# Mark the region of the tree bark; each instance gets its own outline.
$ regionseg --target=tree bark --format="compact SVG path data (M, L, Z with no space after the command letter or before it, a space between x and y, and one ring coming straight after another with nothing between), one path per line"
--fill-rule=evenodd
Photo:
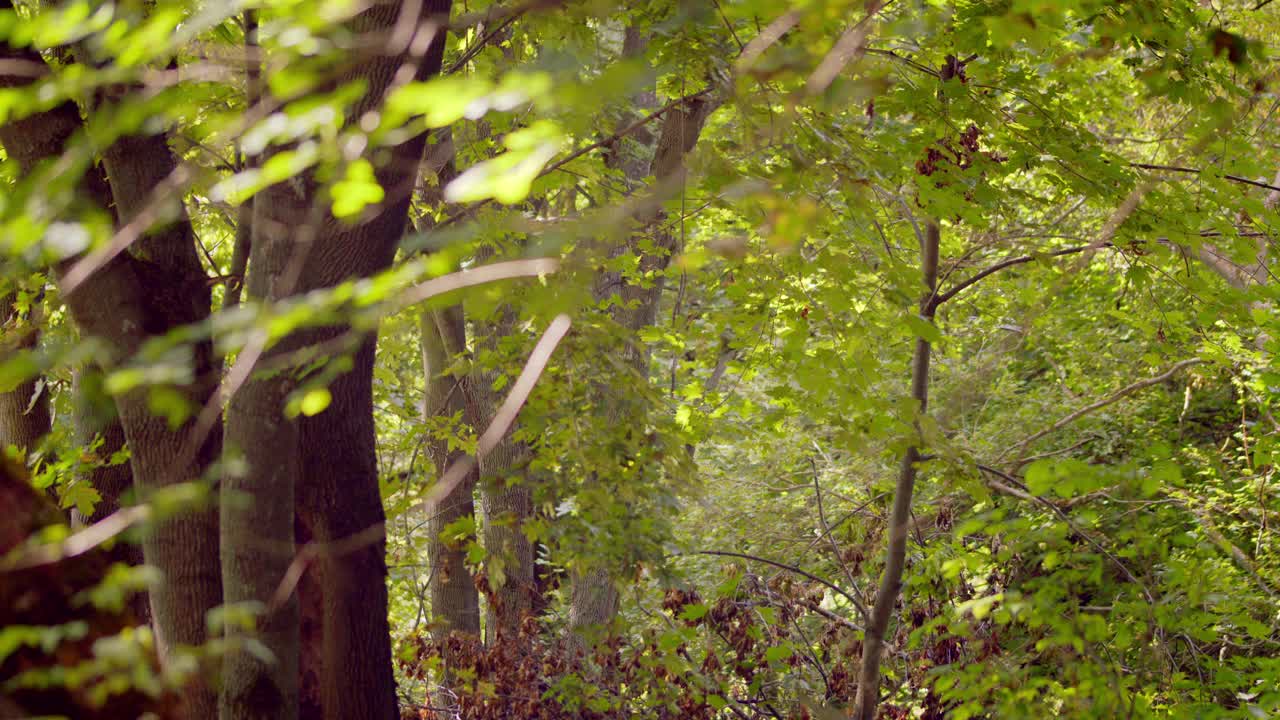
M885 565L875 602L866 626L854 713L859 720L875 720L879 699L880 666L884 648L886 632L900 592L911 513L912 495L921 453L920 423L917 419L914 423L916 437L903 456L895 492L894 502L888 526L889 536ZM925 289L920 302L920 317L932 324L936 307L933 298L937 283L940 230L936 222L932 221L927 224L921 250L921 268ZM917 338L913 354L911 394L921 416L927 411L931 345L925 338Z
M35 377L20 383L10 391L0 392L0 452L11 445L26 454L34 452L41 441L51 428L49 393L41 378ZM0 297L0 324L3 328L6 340L3 349L7 351L32 349L37 344L39 336L34 317L22 318L15 304L17 298L13 292ZM16 338L16 342L10 344L9 337Z
M463 518L475 519L474 493L476 476L474 470L441 501L428 522L428 553L431 564L430 590L433 638L444 648L449 635L455 632L480 637L479 597L472 575L466 565L464 545L442 539L442 532L451 524ZM424 310L420 318L423 366L427 390L424 405L424 419L451 417L460 414L469 421L471 413L466 412L466 377L447 374L447 368L465 344L465 330L460 307L456 305L438 310ZM428 453L436 469L436 478L442 477L449 467L466 453L460 449L450 449L447 440L433 437L429 442ZM446 671L450 669L452 659L445 654Z
M533 490L526 468L529 457L528 447L524 443L515 441L508 434L481 462L481 481L484 516L484 536L492 595L487 614L486 643L491 644L518 636L523 619L533 613L537 604L534 548L521 526L533 516ZM495 578L497 566L501 568L501 579Z
M222 603L217 504L208 503L159 522L142 543L145 561L164 574L164 581L151 590L150 604L163 648L202 646L207 640L206 614ZM143 501L150 493L175 484L201 481L206 470L219 458L223 444L220 422L201 438L193 416L173 431L167 419L152 412L146 388L128 391L116 400L131 455L133 477ZM212 296L195 247L197 240L179 199L174 223L136 241L144 292L151 335L162 336L172 330L208 320ZM176 160L163 135L124 136L104 152L103 163L122 222L128 223L149 208L152 188L159 186L176 170ZM204 339L191 346L191 383L175 388L196 411L209 402L221 373L210 341ZM216 696L208 685L202 684L188 698L193 713L211 718L216 708ZM71 302L74 315L78 305L98 300L86 296Z
M283 400L296 387L292 372L251 380L237 392L229 411L228 434L245 459L245 474L224 485L224 498L249 497L249 503L224 503L224 572L234 598L267 603L290 563L295 538L318 549L294 597L274 609L262 638L276 657L274 669L243 654L228 659L228 690L223 702L226 717L313 717L391 720L397 716L387 611L384 517L377 472L372 393L374 336L340 325L293 333L263 356L279 359L343 336L350 340L349 365L327 385L332 399L324 412L292 421L284 416ZM247 287L251 299L274 301L374 274L390 266L406 226L410 194L426 140L420 134L374 158L375 176L388 198L369 220L355 226L337 221L321 209L319 187L311 174L266 189L256 197ZM336 84L363 79L367 92L347 116L350 124L378 107L404 67L420 80L439 72L445 37L438 24L421 22L428 17L448 16L449 0L428 0L408 26L432 35L424 51L374 56L334 80ZM352 20L351 31L365 36L389 32L402 18L399 2L372 6Z
M538 591L536 586L534 549L522 526L533 516L533 489L527 468L531 453L527 444L511 437L516 428L514 424L494 448L480 462L480 487L484 518L483 532L490 593L486 627L486 644L517 638L524 618L536 610ZM472 397L478 409L477 430L484 431L502 402L501 393L493 391L493 386L502 370L498 367L477 372L471 382ZM483 337L479 342L496 353L500 340L515 332L515 310L508 305L498 309L499 316L496 322L483 323Z
M134 486L130 463L109 464L111 457L126 447L125 434L119 420L114 401L103 391L101 369L87 368L74 372L72 384L73 403L75 407L73 418L75 443L82 447L89 447L100 437L103 442L95 452L100 464L91 470L84 479L99 493L100 498L90 515L85 515L73 508L70 513L72 528L88 526L106 518L121 508L121 498ZM139 567L144 561L142 547L117 537L107 554L113 561ZM150 613L146 595L141 592L129 601L135 617L144 622L150 621Z
M210 293L194 247L195 237L179 198L170 224L149 230L130 250L104 264L64 298L82 332L105 342L114 363L134 356L145 340L208 318ZM217 509L192 510L157 522L142 544L147 562L165 575L165 581L152 590L150 601L162 659L176 646L199 646L207 640L205 614L221 602L221 584L217 558ZM166 419L153 416L148 406L148 389L139 387L115 398L127 440L133 451L130 465L141 495L176 484L198 480L220 453L221 435L219 427L197 439L193 420L171 430ZM83 174L78 195L109 215L114 205L122 222L133 220L153 201L151 193L177 166L163 135L122 137L102 155L109 186L93 171ZM81 127L80 112L72 102L6 124L0 131L0 140L28 177L34 177L46 161L62 156ZM203 407L213 388L212 346L207 340L191 346L192 381L175 388L193 407ZM206 683L195 681L183 698L193 716L211 717L216 710L216 697ZM0 57L42 67L43 59L34 50L2 45ZM31 76L0 75L0 86L21 87L33 81ZM5 0L0 8L13 7Z

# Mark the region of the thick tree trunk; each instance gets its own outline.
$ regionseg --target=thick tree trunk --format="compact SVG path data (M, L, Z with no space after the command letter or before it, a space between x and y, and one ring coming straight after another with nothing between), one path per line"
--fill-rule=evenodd
M299 471L297 423L283 416L282 411L289 388L285 373L248 381L233 397L227 411L227 448L242 459L245 471L224 476L221 488L221 557L226 603L258 603L267 610L250 634L272 652L272 662L265 662L253 653L233 648L224 660L220 707L223 720L290 718L298 717L298 668L299 612L297 598L292 593L279 608L270 605L293 559L295 490ZM250 297L262 298L264 258L254 258L248 289ZM236 638L239 632L229 628L228 640ZM278 357L278 352L266 355L267 360Z
M912 495L921 453L919 442L920 425L917 420L914 424L917 436L903 455L888 530L888 542L885 565L875 602L866 626L854 715L858 720L875 720L879 699L880 667L887 629L900 593L911 514ZM940 229L937 223L930 221L927 227L921 250L921 268L925 289L920 302L920 315L926 322L932 322L936 306L933 299L937 283ZM929 371L931 347L927 339L917 338L913 355L911 393L921 415L927 411Z
M145 561L164 574L164 580L151 591L150 603L162 648L203 646L207 639L206 613L222 603L217 504L211 502L159 522L142 544ZM220 422L199 438L194 416L173 431L168 420L153 413L148 400L149 390L143 387L116 398L121 420L131 452L132 474L143 500L152 492L175 484L202 481L204 473L221 455L222 437ZM205 321L210 314L211 292L196 251L196 238L179 199L175 222L138 240L136 244L145 261L139 261L152 333L156 335ZM163 135L122 137L104 153L104 164L121 221L126 223L147 210L152 201L152 189L161 185L174 171L177 162ZM192 383L176 388L196 411L209 403L221 372L210 341L201 341L192 346ZM209 686L202 684L188 698L193 713L211 717L216 707L216 697ZM71 301L74 314L78 305L99 300L85 297Z
M274 607L263 638L278 660L274 669L241 654L228 659L228 686L224 717L312 717L391 720L397 716L387 611L384 517L377 474L372 395L374 336L337 326L295 333L282 341L266 355L275 359L344 336L353 352L349 367L327 385L332 399L325 412L291 421L284 417L283 399L296 387L293 372L247 382L231 404L227 428L232 442L246 457L246 473L224 487L224 497L251 497L251 503L225 504L224 568L230 592L237 598L268 603L293 554L287 528L295 528L297 542L313 544L314 556L297 591L303 595ZM313 176L274 186L256 196L247 288L250 298L273 301L372 275L390 266L405 228L410 197L426 138L420 134L375 159L375 177L388 198L369 221L354 226L334 220L321 208L322 196ZM428 46L414 40L407 45L418 52L392 56L375 55L335 81L364 80L367 90L347 119L352 122L377 109L393 83L405 80L404 67L420 80L439 71L445 38L439 25L419 20L448 14L448 0L430 0L418 8L420 15L405 26L430 35ZM368 37L387 32L404 19L399 2L372 6L351 21L351 31ZM296 666L302 679L285 676ZM305 634L299 642L299 621Z
M104 341L116 362L133 356L145 340L208 317L210 293L194 247L195 239L179 198L172 199L177 205L170 224L142 236L134 245L145 261L126 252L103 265L65 296L73 317L84 333ZM151 592L150 602L162 658L172 647L201 645L207 640L205 612L221 603L221 585L217 557L217 518L215 509L202 509L158 521L143 543L146 560L165 575L165 580ZM193 421L171 430L166 419L154 416L148 405L148 390L140 387L116 398L127 441L132 449L132 473L142 495L178 483L198 480L220 453L221 433L217 427L197 439ZM136 217L153 201L152 192L173 170L176 164L163 136L135 136L120 139L103 153L109 188L92 169L83 176L78 195L109 215L113 205L124 223ZM35 176L44 161L61 156L81 127L80 111L69 102L0 127L0 141L29 177ZM208 399L215 379L210 342L192 346L193 382L176 388L191 405L201 408ZM184 697L192 716L212 717L217 701L207 684L195 682ZM33 49L0 46L0 57L38 65L44 61ZM0 76L0 85L12 87L31 83L31 75Z
M325 718L395 718L397 713L392 670L385 551L384 513L377 475L372 393L372 373L375 355L373 337L368 337L356 353L352 370L331 383L332 403L326 412L300 421L300 442L304 483L299 488L299 520L318 542L335 545L372 530L378 533L375 538L319 555L323 610L321 675L322 701ZM407 209L399 211L400 225L393 233L392 249L402 233Z
M428 522L429 556L431 564L430 589L433 637L443 648L450 633L457 632L478 637L480 632L479 599L472 575L465 564L465 548L461 543L448 542L440 536L448 526L463 518L475 518L473 494L476 478L474 471L439 502ZM420 317L423 367L427 390L424 405L424 418L452 417L460 412L467 418L472 414L465 411L467 389L462 386L468 379L444 373L465 343L465 331L460 307L454 306L445 309L424 311ZM458 449L450 450L446 439L432 438L427 448L439 479L465 453ZM445 656L446 671L453 659Z

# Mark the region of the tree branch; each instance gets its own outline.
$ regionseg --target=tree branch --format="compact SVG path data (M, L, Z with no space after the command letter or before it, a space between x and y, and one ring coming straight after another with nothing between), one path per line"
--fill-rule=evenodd
M894 502L888 525L888 542L885 565L873 610L867 625L860 668L857 694L852 715L859 720L875 720L879 701L880 669L886 634L901 588L913 491L918 464L922 459L920 422L913 423L916 436L903 455L895 491ZM927 322L932 322L936 306L933 298L937 287L940 235L940 226L931 219L927 224L921 246L921 273L925 290L920 302L920 316ZM931 349L930 343L922 337L917 338L912 361L912 397L921 416L927 411Z
M1033 442L1069 424L1090 413L1114 403L1123 398L1140 390L1167 380L1185 368L1206 362L1199 358L1192 358L1176 363L1160 375L1135 382L1098 401L1069 413L1049 427L1033 434L1002 452L997 458L997 461L1016 449L1020 452Z
M834 584L818 576L797 567L765 558L744 553L728 551L703 550L692 553L694 554L715 556L734 557L758 562L794 573L823 585L847 599L866 616L867 615L864 604L853 595Z
M1189 174L1200 174L1204 172L1202 169L1180 166L1161 165L1141 163L1130 163L1130 167L1141 169L1174 172ZM1250 179L1230 174L1224 174L1222 179L1270 190L1274 192L1280 192L1280 186Z
M1011 258L997 263L960 282L945 292L932 296L930 303L934 308L951 299L964 290L985 278L1001 270L1014 266L1027 263L1042 257L1059 257L1079 253L1099 247L1094 245L1087 245L1068 248L1047 253L1041 253ZM1110 246L1110 243L1106 243L1102 246Z

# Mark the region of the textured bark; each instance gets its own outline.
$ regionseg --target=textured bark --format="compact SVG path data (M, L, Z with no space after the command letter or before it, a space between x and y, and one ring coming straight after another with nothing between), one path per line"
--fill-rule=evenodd
M103 440L95 455L104 463L96 467L84 478L101 496L91 515L84 515L74 508L70 514L73 527L83 527L102 520L120 509L122 496L132 489L133 482L130 463L106 464L113 455L126 447L124 430L120 423L113 399L106 395L102 388L101 370L94 368L74 372L72 392L75 409L73 420L75 442L82 447L90 447L99 437ZM137 567L144 562L142 549L139 545L117 538L106 553L114 561ZM149 621L150 613L146 595L141 593L129 601L135 616L143 621Z
M476 477L474 471L443 498L428 521L428 552L431 564L430 590L433 638L442 645L450 633L457 632L478 637L480 632L479 598L472 576L465 563L465 549L461 544L445 542L440 535L449 525L461 519L475 517L473 495ZM444 374L451 361L465 344L465 330L460 306L424 311L420 319L423 367L427 390L423 410L425 418L454 416L460 412L467 418L464 384L468 378ZM428 453L439 477L465 453L459 449L450 450L447 441L434 438L428 443ZM445 657L447 670L452 658Z
M257 602L267 607L293 559L295 485L300 463L297 447L297 425L281 413L289 387L284 377L279 375L247 382L233 397L227 411L227 452L238 454L244 463L244 472L227 474L221 484L221 557L225 597L228 604ZM255 639L271 651L274 662L266 663L247 651L231 652L224 659L220 708L223 719L298 717L298 603L292 594L281 607L272 607L252 631ZM256 258L248 289L250 297L261 297L263 281ZM228 639L235 639L241 633L228 629Z
M303 596L274 609L263 638L276 656L278 665L267 666L241 654L227 660L228 686L223 709L236 708L253 715L228 714L223 717L292 717L300 715L348 719L397 717L388 622L384 536L349 544L341 541L382 526L384 519L377 474L372 399L373 335L353 335L345 325L297 332L275 345L266 358L280 358L341 336L352 338L350 365L328 385L332 400L324 413L291 421L283 416L283 400L296 384L293 372L256 379L242 387L229 408L228 435L245 457L246 472L224 487L224 496L250 497L253 502L223 505L232 526L224 536L224 568L231 596L267 602L294 553L285 528L294 527L298 542L313 543L317 551L298 590ZM269 188L256 197L247 288L250 298L270 301L336 285L348 279L372 275L390 266L406 224L410 194L426 140L422 134L370 158L387 198L368 221L355 225L339 222L324 212L315 178L308 176ZM417 54L376 55L334 80L336 85L359 79L368 88L347 119L353 121L378 107L392 83L436 74L443 55L443 31L415 19L410 26L431 34L429 45L408 44ZM365 35L388 32L400 18L400 4L374 5L351 21L351 31ZM423 16L448 14L448 1L432 0L419 8ZM306 633L303 646L296 639L300 622Z
M535 556L533 546L521 526L533 515L533 491L528 474L525 470L530 454L527 445L511 439L508 434L485 458L481 465L482 502L484 513L484 536L492 595L488 606L486 640L489 644L516 637L523 619L535 611L538 593L535 572ZM495 577L494 560L500 561L503 576L500 584Z
M463 518L475 519L474 495L477 473L473 472L464 478L454 490L442 499L427 523L429 560L431 564L428 592L431 600L431 628L433 639L447 649L445 642L452 631L478 636L480 631L478 590L465 562L465 551L462 546L442 541L441 532L451 523ZM461 304L444 308L423 310L419 317L420 343L425 389L422 407L423 418L450 417L461 411L465 422L481 433L479 413L472 399L472 379L470 375L444 375L447 368L466 351L465 315ZM436 176L435 184L424 187L422 200L429 207L443 202L443 187L457 177L452 133L445 129L435 134L424 159L425 168ZM446 441L432 437L427 444L427 454L439 479L464 452L450 450ZM444 657L447 678L453 658Z
M11 445L26 453L33 452L51 428L51 420L48 390L43 386L42 379L37 377L24 381L9 391L0 393L0 452ZM0 324L3 328L3 340L0 344L0 350L7 351L32 349L38 341L39 333L33 322L34 318L21 318L15 304L16 296L10 293L0 297Z
M916 437L903 455L888 528L888 542L885 565L875 602L866 626L854 714L860 720L875 720L879 698L880 667L887 629L900 593L911 514L912 495L921 453L919 445L920 424L917 420L914 424ZM937 284L940 228L935 221L927 225L921 251L921 270L925 289L920 302L920 317L932 323L936 306L933 299ZM921 416L927 411L929 372L931 351L930 342L917 337L913 354L911 394Z
M631 281L617 271L600 272L594 290L594 299L599 303L614 299L610 312L615 322L626 331L626 344L622 351L626 360L643 380L650 378L650 349L638 336L639 330L654 323L665 282L664 274L679 238L663 228L665 216L657 204L638 213L636 220L639 227L623 242L609 250L609 258L631 253L638 255L640 272L653 278L648 286ZM659 191L666 190L679 181L684 171L684 158L695 146L706 120L719 104L717 96L703 95L672 108L664 117L651 163L644 174L655 176ZM573 586L569 625L576 630L608 624L617 612L619 601L617 588L604 570L592 569L585 573L574 573L571 579ZM616 388L601 388L602 397L598 401L606 425L613 428L633 413L634 400ZM639 173L624 155L619 161L629 174ZM652 250L641 250L641 241L647 238L652 241Z
M132 357L147 338L208 318L210 292L196 253L194 236L179 197L168 226L152 229L124 253L104 265L64 298L83 333L104 342L113 363ZM162 657L175 645L201 645L207 640L205 613L222 601L217 555L217 511L208 509L179 515L158 522L143 542L147 562L165 574L165 581L152 590L150 601ZM175 429L149 411L146 390L137 388L116 398L126 438L133 450L131 467L141 495L173 484L197 480L220 453L221 435L217 428L200 439L193 437L193 421ZM131 221L152 202L151 191L173 172L175 160L162 135L124 137L104 152L103 162L110 185L104 187L95 171L84 174L77 196L109 214L113 204L123 222ZM45 162L60 157L82 126L78 109L69 102L0 127L0 140L28 177L35 176ZM212 391L211 343L205 342L191 346L194 382L174 388L194 406L203 406ZM193 716L210 717L216 710L216 697L205 683L196 682L189 689L184 700ZM30 64L44 63L33 50L0 45L0 57ZM0 85L10 87L28 84L31 76L0 76Z
M222 603L217 504L212 503L159 522L142 543L145 560L165 577L151 592L150 604L162 648L203 645L208 639L205 614ZM135 243L145 298L144 312L150 336L160 336L174 329L208 320L212 296L196 250L196 238L179 198L174 223L143 236ZM221 423L201 438L193 417L176 430L150 409L146 388L127 392L116 399L125 436L130 447L133 478L143 500L150 492L176 484L198 481L221 454ZM124 136L104 152L103 162L121 221L128 222L150 208L152 189L162 184L176 169L176 160L163 135ZM192 383L175 388L193 408L203 408L212 397L220 369L208 340L191 346ZM211 717L217 705L213 689L203 684L193 690L188 700L193 714ZM73 314L80 316L77 307L97 299L84 297L71 300Z
M537 596L533 547L521 527L533 514L533 489L526 469L531 454L526 443L513 440L514 424L495 447L481 460L479 485L484 516L483 534L486 551L486 567L490 589L486 626L486 642L491 644L504 638L515 639L524 618L534 612ZM468 385L474 417L473 423L481 433L491 422L504 397L492 387L502 369L493 368L474 373ZM495 351L500 341L515 332L515 312L510 306L498 309L498 319L494 322L476 323L477 342L487 349Z

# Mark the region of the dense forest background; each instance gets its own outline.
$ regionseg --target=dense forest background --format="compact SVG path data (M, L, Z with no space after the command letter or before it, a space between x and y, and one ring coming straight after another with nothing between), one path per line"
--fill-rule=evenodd
M1276 243L1280 229L1280 4L1265 0L704 0L451 2L447 0L0 0L0 718L887 718L1264 718L1280 716L1280 444Z

